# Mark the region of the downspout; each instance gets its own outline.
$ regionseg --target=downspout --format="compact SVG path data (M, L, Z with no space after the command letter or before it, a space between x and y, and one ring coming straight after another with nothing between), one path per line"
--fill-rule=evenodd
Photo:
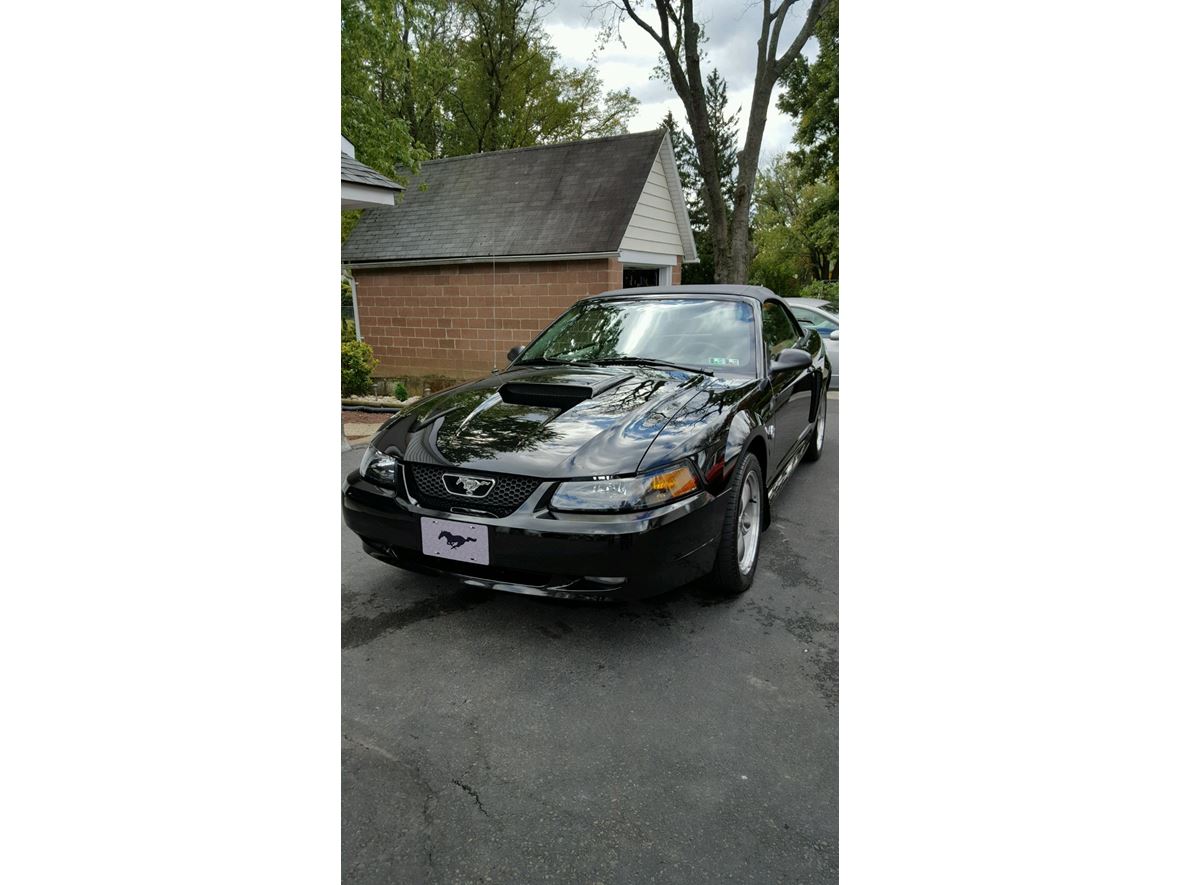
M360 335L359 315L356 290L355 280L350 270L346 269L343 271L349 282L349 286L353 301L354 328L357 340L361 340ZM351 450L351 446L344 430L344 422L342 416L342 446L341 451L346 452Z
M359 316L359 307L357 295L356 281L349 268L345 272L348 279L352 298L353 315L356 338L359 341L363 341Z

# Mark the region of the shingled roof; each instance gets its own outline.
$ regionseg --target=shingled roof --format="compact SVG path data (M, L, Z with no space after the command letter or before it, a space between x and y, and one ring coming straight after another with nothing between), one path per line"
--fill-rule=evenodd
M341 181L364 185L376 186L399 191L404 189L402 185L386 177L375 170L357 161L342 151L341 156Z
M492 256L561 255L617 251L666 134L661 130L552 145L516 149L424 162L418 175L411 177L398 206L366 210L341 251L345 264L471 258Z

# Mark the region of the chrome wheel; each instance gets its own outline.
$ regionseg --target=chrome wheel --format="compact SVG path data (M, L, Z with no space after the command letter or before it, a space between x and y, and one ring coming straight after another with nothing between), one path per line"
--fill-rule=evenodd
M737 556L739 569L744 576L752 570L757 553L761 524L761 485L756 474L750 471L746 476L742 486L737 529Z

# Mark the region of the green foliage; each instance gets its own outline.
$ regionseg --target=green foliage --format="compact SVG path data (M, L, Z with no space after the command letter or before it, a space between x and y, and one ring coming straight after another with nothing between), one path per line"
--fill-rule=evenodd
M468 38L458 44L455 59L455 83L442 99L449 123L441 145L444 157L623 133L640 104L627 90L603 93L601 79L593 66L582 69L558 65L558 55L540 22L549 0L461 0L458 4Z
M809 283L800 290L799 297L820 299L830 302L837 311L839 306L839 283L835 281L823 281L817 280Z
M823 292L805 297L838 298L839 238L839 91L838 68L839 40L838 0L833 0L816 24L815 35L820 47L814 63L799 56L781 78L786 89L777 102L779 110L793 117L797 128L793 139L796 149L778 157L760 173L756 185L756 206L753 220L755 252L751 267L751 280L768 286L783 295L794 296L807 292Z
M804 172L786 155L781 155L758 176L756 194L756 213L753 221L755 254L751 267L751 280L788 297L794 297L812 280L828 281L838 279L839 239L839 205L837 185L826 181L810 184L804 182Z
M638 109L638 101L626 90L605 92L596 68L562 67L541 22L552 0L341 0L341 132L355 144L358 160L402 182L425 159L622 133ZM355 224L356 215L342 219L342 242Z
M362 210L343 210L341 213L341 244L345 242L359 221L362 214Z
M801 170L804 183L814 183L825 180L838 185L839 144L839 33L838 0L833 0L815 25L815 35L820 47L815 62L809 63L802 55L783 73L782 82L786 89L777 102L779 110L793 117L797 125L793 140L798 149L790 153L790 161Z
M453 17L448 0L341 0L341 132L355 145L357 160L390 177L398 177L398 167L413 167L431 155L422 143L429 140L429 128L436 123L429 110L420 106L431 87L444 84L449 73L443 63L448 50L442 35L449 33L446 25Z
M352 305L353 299L351 287L347 279L343 278L341 280L341 287L342 307Z
M398 382L394 391L394 395L398 400L403 402L409 399L409 393L403 382Z
M342 362L341 391L342 396L357 395L366 395L372 392L372 371L378 364L369 345L355 339L355 326L350 319L342 322L341 347Z

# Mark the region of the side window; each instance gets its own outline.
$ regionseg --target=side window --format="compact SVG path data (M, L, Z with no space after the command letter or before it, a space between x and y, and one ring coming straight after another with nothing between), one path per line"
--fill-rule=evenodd
M771 358L772 359L785 349L792 347L798 342L802 335L801 331L787 312L781 305L768 301L763 304L763 337Z

